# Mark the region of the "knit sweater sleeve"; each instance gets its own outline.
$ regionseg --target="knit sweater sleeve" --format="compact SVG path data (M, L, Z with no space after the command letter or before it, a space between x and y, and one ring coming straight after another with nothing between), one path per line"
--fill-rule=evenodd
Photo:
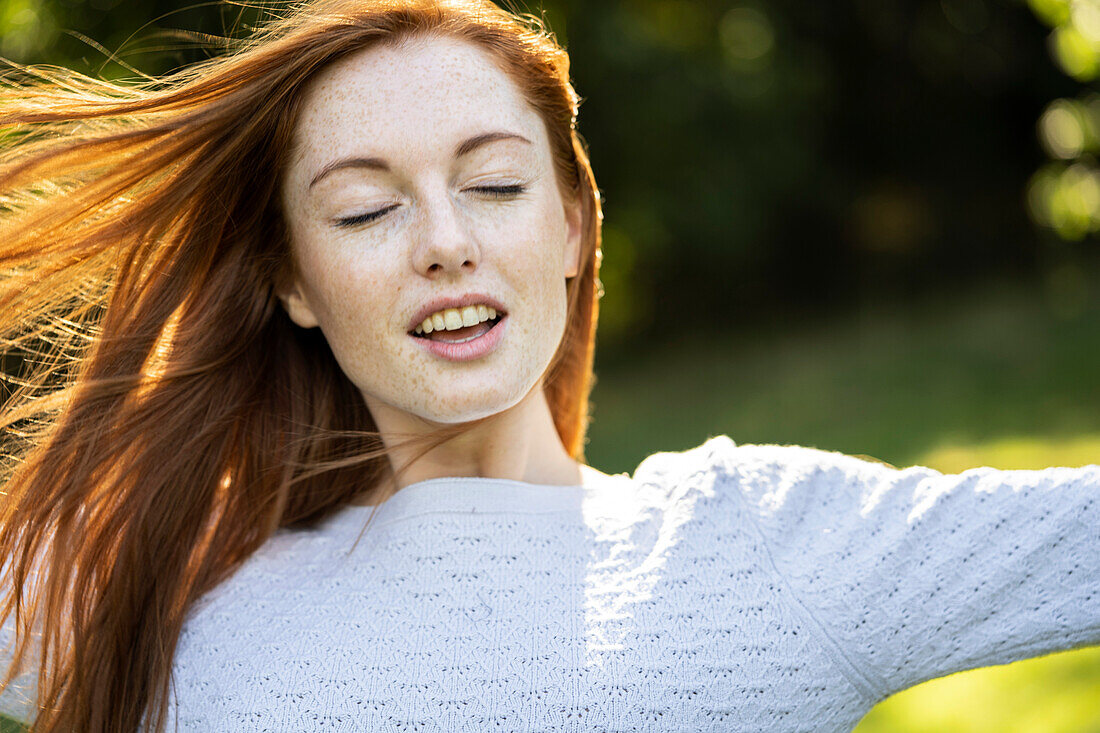
M984 466L949 476L927 467L897 468L838 453L794 446L735 445L727 439L722 451L723 481L744 500L780 574L855 683L882 699L923 681L958 672L1100 643L1100 466L1035 470L998 470Z

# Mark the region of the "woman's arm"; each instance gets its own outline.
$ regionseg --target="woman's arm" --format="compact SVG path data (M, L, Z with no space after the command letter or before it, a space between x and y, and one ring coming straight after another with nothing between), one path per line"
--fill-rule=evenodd
M948 476L922 466L902 470L842 454L793 446L734 446L730 440L722 449L726 480L746 502L780 572L846 665L882 698L927 680L967 669L1000 664L1100 642L1100 465L1021 472L979 468Z

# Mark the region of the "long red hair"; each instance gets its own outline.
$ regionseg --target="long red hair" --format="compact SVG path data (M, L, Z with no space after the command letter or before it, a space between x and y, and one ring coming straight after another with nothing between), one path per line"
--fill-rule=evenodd
M173 654L187 611L196 600L226 578L279 527L312 522L381 485L389 461L361 395L341 372L319 331L296 328L278 303L276 287L292 266L277 190L304 86L318 70L349 52L422 33L442 34L475 43L496 58L546 123L562 195L579 197L583 210L582 265L567 285L569 315L565 334L543 384L561 441L571 455L583 461L597 312L601 201L576 122L578 98L570 83L568 56L536 18L511 14L484 0L321 0L274 17L230 52L159 79L121 85L47 67L12 67L0 82L0 331L18 387L5 397L0 418L4 430L0 541L4 596L0 620L15 625L17 644L5 686L23 669L38 669L36 732L164 730Z

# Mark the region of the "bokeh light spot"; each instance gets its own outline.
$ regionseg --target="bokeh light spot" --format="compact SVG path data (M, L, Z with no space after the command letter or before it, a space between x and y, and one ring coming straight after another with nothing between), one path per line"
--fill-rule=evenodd
M1057 158L1070 159L1077 157L1084 150L1086 139L1083 116L1071 100L1059 99L1050 104L1039 120L1040 140L1050 155Z
M1100 207L1100 175L1091 162L1083 160L1060 169L1054 164L1041 171L1032 179L1028 198L1033 217L1036 221L1054 229L1061 238L1069 240L1081 240L1087 234L1100 228L1100 217L1097 212Z
M767 62L776 42L774 29L766 14L760 10L750 7L735 7L726 12L719 24L719 33L726 58L735 66L749 68L762 66Z
M1096 77L1100 66L1100 57L1094 44L1073 25L1065 25L1057 28L1052 32L1049 42L1052 55L1064 72L1079 81L1088 81Z
M1100 42L1100 6L1093 0L1078 0L1070 5L1071 12L1070 17L1071 23L1080 33L1086 39L1094 46Z

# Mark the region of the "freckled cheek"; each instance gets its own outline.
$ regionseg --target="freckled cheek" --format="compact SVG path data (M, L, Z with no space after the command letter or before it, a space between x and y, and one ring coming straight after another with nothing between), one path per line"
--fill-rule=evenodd
M512 273L511 279L520 295L518 304L525 312L517 325L524 324L522 341L540 353L552 347L560 329L564 328L566 301L566 292L560 264L557 257L549 255L536 242L528 244L525 257L516 260L508 270Z
M513 272L522 273L521 281L527 284L532 295L543 301L552 300L564 292L564 274L560 246L542 239L525 242L519 250L517 260L512 266Z
M351 258L335 258L319 264L314 280L314 290L320 302L322 327L334 337L356 340L368 337L388 328L394 316L389 310L397 294L390 279L376 265Z

